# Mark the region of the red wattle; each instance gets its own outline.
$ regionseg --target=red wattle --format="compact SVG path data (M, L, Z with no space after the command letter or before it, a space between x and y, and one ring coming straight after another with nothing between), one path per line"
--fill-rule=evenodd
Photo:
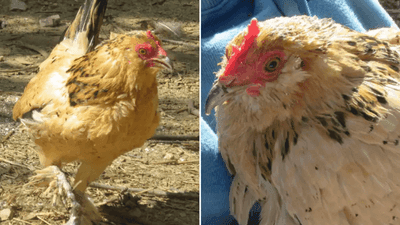
M251 85L253 86L249 86L246 90L246 92L249 96L256 97L260 95L260 90L259 90L261 86L259 85Z

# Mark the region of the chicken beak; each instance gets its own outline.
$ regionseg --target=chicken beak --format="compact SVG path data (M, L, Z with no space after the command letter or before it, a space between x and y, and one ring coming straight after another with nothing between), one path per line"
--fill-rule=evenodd
M168 57L164 55L161 55L156 58L153 58L152 61L154 64L156 66L160 68L168 70L169 72L173 72L173 65L171 61Z
M217 81L216 81L210 91L206 100L205 109L205 111L206 115L210 115L212 110L213 109L217 106L220 105L226 101L225 95L228 93L225 87Z

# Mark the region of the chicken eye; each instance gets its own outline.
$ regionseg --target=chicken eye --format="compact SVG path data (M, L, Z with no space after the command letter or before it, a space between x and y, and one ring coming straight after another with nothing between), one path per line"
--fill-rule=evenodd
M147 53L147 50L142 48L140 49L139 50L139 54L144 55L148 54Z
M278 67L280 63L280 59L279 58L275 58L271 60L266 63L264 68L267 72L271 72L275 71Z

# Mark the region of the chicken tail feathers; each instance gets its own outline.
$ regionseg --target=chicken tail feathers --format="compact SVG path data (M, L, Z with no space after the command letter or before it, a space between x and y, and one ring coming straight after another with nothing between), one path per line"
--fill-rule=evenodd
M92 51L99 41L98 39L101 26L103 21L103 17L105 13L107 5L107 0L85 0L84 4L80 8L72 24L68 27L64 35L63 40L72 40L72 44L77 47L81 48L86 53Z
M80 8L74 20L64 33L61 41L53 50L49 57L41 63L39 73L29 83L25 89L24 93L19 101L15 105L13 109L13 116L14 120L23 118L25 126L30 122L42 122L40 111L43 108L54 99L58 99L62 96L54 97L52 94L60 92L60 87L65 84L62 83L65 75L64 71L60 71L48 66L61 65L60 62L65 62L66 66L70 66L68 60L80 57L93 50L98 43L99 34L107 4L107 0L86 0ZM36 117L31 112L37 110ZM47 71L43 72L45 68L51 68Z

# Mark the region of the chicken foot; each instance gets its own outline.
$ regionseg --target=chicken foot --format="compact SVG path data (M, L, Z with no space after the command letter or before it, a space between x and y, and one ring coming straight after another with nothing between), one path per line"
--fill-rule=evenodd
M71 215L69 221L64 225L90 225L95 223L101 221L101 216L97 209L87 196L82 192L78 190L74 190L71 186L66 177L64 173L60 170L58 166L52 165L54 166L49 166L41 170L37 170L37 175L33 176L28 184L34 184L40 186L48 185L48 187L44 193L45 194L53 192L53 200L52 204L55 205L61 201L66 206L66 198L70 199L72 204Z

